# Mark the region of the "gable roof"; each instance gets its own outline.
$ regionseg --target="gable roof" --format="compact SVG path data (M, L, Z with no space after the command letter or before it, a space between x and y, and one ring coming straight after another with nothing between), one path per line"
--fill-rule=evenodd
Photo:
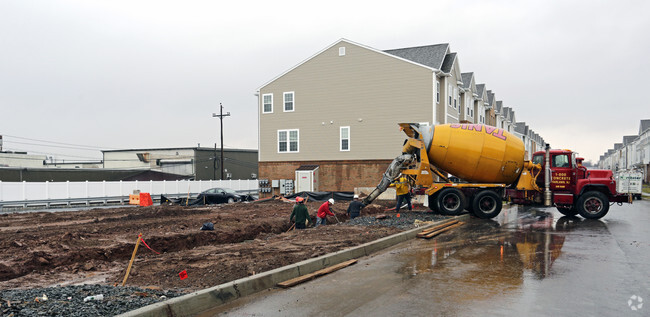
M383 52L424 65L428 66L437 70L441 70L444 59L449 52L449 43L442 43L444 44L439 44L424 46L405 48L386 50Z
M503 107L502 109L503 111L503 115L506 120L511 120L511 108L507 107Z
M308 61L321 54L331 48L342 43L347 43L353 45L394 58L423 67L430 69L436 72L440 70L440 67L434 67L430 65L423 63L419 62L415 60L404 57L397 54L387 53L390 51L383 51L361 44L342 38L313 55L306 59L265 83L256 90L259 91L266 86L290 72L302 65ZM442 64L442 60L444 57L443 53L440 59L440 64ZM448 48L448 44L437 44L440 45L446 45Z
M503 104L502 106L503 102L501 101L496 101L496 109L497 113L502 114L502 110Z
M485 88L485 84L477 84L476 87L478 96L480 97L478 98L482 98Z
M461 76L463 84L463 88L467 88L467 89L471 88L471 83L473 76L473 72L468 72L470 73L462 73Z
M615 143L614 146L614 150L618 150L622 148L623 146L623 144L621 143Z
M638 135L628 135L623 137L623 144L626 145L632 142L638 138Z
M650 129L650 119L643 119L645 120L641 120L640 123L639 135L643 134L646 130Z
M450 53L446 55L444 59L441 67L441 71L445 73L451 73L454 63L456 59L457 53L453 52L455 53Z
M517 122L515 127L515 131L523 135L526 135L528 130L528 126L524 123L526 122Z
M488 100L488 104L489 102L490 106L493 104L495 98L495 94L494 93L493 94L491 90L487 90Z

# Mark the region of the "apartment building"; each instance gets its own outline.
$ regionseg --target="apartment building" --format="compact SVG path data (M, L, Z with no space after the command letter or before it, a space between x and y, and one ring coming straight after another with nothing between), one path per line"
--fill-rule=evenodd
M650 180L650 119L644 119L640 121L638 135L631 135L623 136L622 143L615 143L613 149L610 149L599 157L598 167L602 169L609 169L615 172L623 170L637 169L643 171L644 175L644 182L649 184Z
M257 91L259 112L259 178L270 180L295 179L296 191L302 190L303 184L318 183L308 188L323 191L351 191L358 187L374 186L393 158L400 154L405 135L398 130L398 122L413 122L428 125L465 122L490 124L496 118L494 93L487 90L485 84L477 84L474 72L462 73L458 56L447 43L415 47L380 50L347 40L341 39L261 86ZM303 182L297 175L310 175L310 181ZM515 118L511 117L500 119L499 124Z

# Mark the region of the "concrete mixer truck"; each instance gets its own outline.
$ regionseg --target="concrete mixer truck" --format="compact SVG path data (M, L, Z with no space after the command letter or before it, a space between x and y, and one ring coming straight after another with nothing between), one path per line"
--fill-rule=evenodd
M366 205L378 197L400 175L406 176L412 186L427 195L429 207L433 210L448 215L457 215L466 209L479 218L493 218L499 214L504 200L517 204L555 206L563 215L574 216L578 214L585 218L598 219L606 215L611 203L633 202L630 196L617 193L612 171L606 170L588 170L581 164L582 158L577 158L577 153L569 150L552 150L546 144L546 150L533 153L531 162L524 160L525 150L523 142L517 137L501 129L481 124L451 124L431 126L422 126L412 123L401 123L400 128L408 137L404 143L402 154L393 160L384 174L380 183L363 201ZM454 176L461 181L451 181L449 174Z

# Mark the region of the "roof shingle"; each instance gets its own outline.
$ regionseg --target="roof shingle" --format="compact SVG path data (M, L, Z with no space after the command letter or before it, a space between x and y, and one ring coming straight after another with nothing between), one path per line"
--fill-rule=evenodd
M449 51L449 46L448 42L443 44L438 44L426 46L414 47L386 50L383 52L393 55L427 66L437 70L441 70L443 62Z

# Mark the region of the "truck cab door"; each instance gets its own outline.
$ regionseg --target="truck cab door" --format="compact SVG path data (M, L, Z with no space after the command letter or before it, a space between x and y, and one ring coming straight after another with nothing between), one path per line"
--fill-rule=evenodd
M568 191L573 192L575 181L574 161L571 153L561 153L557 154L551 154L551 160L550 164L551 174L551 179L550 188L552 192L563 191Z

